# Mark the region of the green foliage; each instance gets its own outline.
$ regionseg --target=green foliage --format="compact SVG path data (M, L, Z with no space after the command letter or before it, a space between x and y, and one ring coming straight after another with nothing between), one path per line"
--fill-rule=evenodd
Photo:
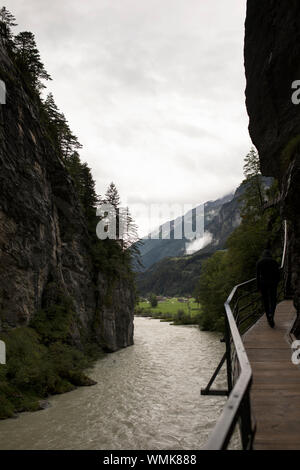
M14 412L24 411L27 410L31 411L39 408L38 397L44 397L55 389L55 380L54 367L49 367L49 360L46 347L40 343L40 339L37 333L33 329L26 327L17 328L8 333L1 335L1 339L6 342L7 352L7 364L0 367L0 418L10 417Z
M260 170L260 163L258 153L252 148L245 158L244 161L244 174L245 178L246 186L245 192L242 198L243 204L242 203L241 216L243 217L247 217L251 216L252 219L260 216L262 212L262 208L265 200L265 192L264 187L262 181Z
M61 341L68 342L71 340L70 333L71 327L75 317L73 309L72 300L67 297L61 296L58 303L50 305L46 308L38 311L29 325L36 330L42 339L43 343L47 345L56 341Z
M10 384L18 389L40 393L44 386L45 381L47 381L46 374L47 374L46 369L47 369L45 361L46 357L46 348L40 343L38 335L33 329L26 327L21 327L13 330L8 334L2 336L2 338L6 343L8 361L6 367L6 377L10 379Z
M197 300L201 302L203 314L200 319L200 325L203 330L215 330L220 331L223 327L223 305L228 295L228 290L232 280L228 276L228 254L224 251L218 251L203 263L202 272L197 286L195 290L195 296Z
M22 73L23 77L34 89L39 90L46 87L45 86L42 81L45 80L51 80L50 76L45 69L44 65L41 61L40 54L37 48L34 34L30 32L26 31L24 32L20 32L14 39L15 61L18 67Z
M50 290L52 294L56 291L56 303L49 302L49 305L37 312L29 326L16 328L0 335L0 339L5 341L7 350L7 364L0 367L0 419L12 416L15 412L40 410L39 399L44 398L51 394L64 393L72 390L79 385L89 385L91 381L84 375L83 370L91 365L94 360L98 358L101 352L95 345L87 343L83 337L80 342L84 345L84 350L79 350L72 345L70 333L74 325L80 326L75 315L71 299L63 294L53 282Z
M259 170L259 161L257 153L253 150L245 158L245 172L247 188L243 196L241 213L242 223L228 238L225 251L218 251L203 264L202 272L194 293L195 297L202 305L203 313L200 323L202 328L208 330L223 330L224 324L224 303L234 285L255 277L256 264L263 250L268 246L272 247L275 257L280 251L281 220L277 208L273 208L263 211L263 201L275 198L278 189L275 182L267 193L261 181Z
M79 191L79 197L82 204L83 209L85 213L87 220L89 220L93 217L95 217L95 210L97 205L98 199L95 189L95 182L92 176L91 170L86 163L83 163L81 170L81 187ZM95 232L95 224L93 229Z
M104 202L107 204L111 204L116 209L118 209L120 205L120 197L117 189L114 183L112 182L111 182L105 194Z
M170 322L176 325L193 324L199 324L201 316L201 309L194 299L185 299L185 302L181 302L176 298L171 298L163 301L160 301L156 307L151 307L150 302L139 302L136 307L135 312L136 316L150 317Z
M247 155L244 160L244 165L243 169L246 180L249 180L256 176L261 174L260 169L260 163L258 154L256 150L252 147Z
M0 339L5 341L7 350L7 364L0 367L0 419L11 417L15 412L28 411L34 411L40 409L39 399L44 398L51 394L64 393L73 390L76 386L89 384L89 380L82 371L91 365L93 360L99 357L99 350L94 348L92 355L89 348L85 351L80 351L71 345L64 343L63 339L56 340L48 345L43 344L44 328L41 334L31 327L21 327L0 335ZM65 335L58 335L62 338ZM51 328L53 332L56 328Z
M157 295L172 296L184 296L182 297L193 295L194 290L202 268L202 262L213 253L210 247L205 247L200 253L174 258L171 257L162 259L146 271L138 274L137 282L139 294L144 296L151 291Z
M154 295L156 294L151 294L149 298L150 303L151 307L155 308L158 304L158 301L156 296Z
M5 8L7 7L2 7L0 10L0 37L2 37L6 42L11 49L13 46L13 39L12 28L16 26L17 26L15 17Z
M176 320L180 322L183 321L184 317L185 317L185 313L183 309L178 309L177 313Z
M300 146L300 134L298 134L287 143L281 154L281 160L280 158L282 172L285 172L295 153L295 152L299 150Z
M0 36L6 48L9 55L20 72L24 86L25 84L28 91L33 91L38 97L42 88L46 88L42 81L52 79L45 69L44 65L41 60L40 54L37 48L34 34L30 32L26 31L21 32L15 36L13 35L12 28L17 26L15 17L4 6L0 10Z
M142 267L140 248L144 243L139 239L137 225L135 224L128 207L127 208L122 209L120 214L120 218L124 221L122 237L123 244L123 248L128 251L131 258L135 263L136 267Z
M78 152L82 147L77 138L72 132L66 119L64 114L60 112L54 100L53 94L49 93L43 105L47 116L47 121L48 132L52 140L60 154L61 158L67 161L68 163L68 159L73 156L73 154Z

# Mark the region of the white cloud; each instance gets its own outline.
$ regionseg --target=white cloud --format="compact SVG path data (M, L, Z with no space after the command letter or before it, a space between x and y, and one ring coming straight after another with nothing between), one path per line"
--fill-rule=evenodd
M245 3L238 0L162 0L63 0L53 0L49 3L38 0L7 0L6 5L16 16L21 30L30 30L35 33L42 59L53 79L49 87L83 145L82 157L92 168L99 194L103 194L111 180L117 184L124 202L191 203L195 205L219 197L235 188L242 179L243 158L250 146L247 128L248 122L244 102L243 38ZM142 217L137 220L143 235L148 230Z
M212 234L209 232L205 232L203 237L202 238L198 238L191 242L186 244L186 254L191 254L203 248L212 242L213 238Z

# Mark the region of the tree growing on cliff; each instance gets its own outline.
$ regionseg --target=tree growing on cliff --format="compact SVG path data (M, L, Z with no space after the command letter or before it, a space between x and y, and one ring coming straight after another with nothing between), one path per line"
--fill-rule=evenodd
M84 212L89 222L93 223L93 232L95 229L95 222L96 209L98 202L99 198L96 192L96 184L91 172L91 170L88 166L87 163L83 163L81 170L81 186L80 197Z
M122 223L121 229L121 233L120 235L123 241L123 245L124 249L125 249L129 248L135 237L136 231L137 233L137 228L133 221L133 220L128 207L124 207L126 208L120 208L119 215L120 220Z
M8 11L5 6L0 9L0 36L7 42L9 46L13 46L13 40L12 42L13 37L12 30L13 27L17 26L16 19L13 14Z
M68 171L72 178L74 182L76 189L76 191L80 199L81 188L82 182L82 163L80 159L80 156L78 152L74 152L68 159L65 163Z
M137 227L130 212L129 207L124 208L120 207L120 197L116 185L112 182L109 186L105 194L104 202L113 206L116 212L117 222L117 234L122 240L122 244L124 249L130 249L133 255L138 255L139 251L138 247L140 243L138 235Z
M128 250L132 259L133 259L136 267L142 267L140 247L143 244L138 235L138 228L136 223L135 223L133 218L128 207L123 209L121 218L123 225L123 233L122 237L123 241L123 249Z
M104 199L107 204L111 204L115 209L118 209L120 205L120 198L116 185L112 182L111 182L105 194L105 198Z
M81 203L83 211L87 219L89 230L92 231L96 222L95 217L95 213L99 198L96 193L95 186L95 182L92 176L91 170L86 163L82 163L78 150L83 147L71 130L64 114L60 112L56 104L52 93L49 93L43 105L45 111L47 116L48 131L52 140L56 146L64 162L69 173L72 177L75 184L77 194Z
M60 112L56 104L52 93L49 93L44 103L44 108L47 114L49 122L49 130L52 138L55 142L61 153L61 157L65 160L73 156L74 152L76 152L82 148L82 146L77 138L71 130L64 114Z
M47 72L41 60L40 54L37 47L34 34L28 31L24 31L19 33L14 39L14 45L16 53L16 62L19 68L29 83L35 89L38 91L45 87L42 80L51 80L50 76Z
M114 214L111 214L111 218L116 217L116 239L119 240L122 233L121 227L122 221L122 212L120 208L120 197L117 189L115 183L111 182L105 194L103 202L108 205L112 205L112 213L114 210Z
M243 201L244 203L241 212L242 217L245 217L255 213L257 215L261 215L266 196L262 180L262 177L260 169L260 163L259 156L257 152L253 147L251 149L244 159L244 168L243 166L245 180L246 184L246 193L243 197Z

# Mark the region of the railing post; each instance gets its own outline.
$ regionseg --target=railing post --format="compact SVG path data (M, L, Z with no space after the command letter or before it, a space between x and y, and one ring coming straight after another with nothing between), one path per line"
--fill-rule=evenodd
M231 343L230 330L227 315L225 315L225 335L226 351L226 355L227 375L228 395L231 393L233 387L232 382L232 373L231 352Z
M252 450L253 438L252 422L251 415L250 392L250 385L244 397L241 405L240 414L240 426L242 445L243 450Z

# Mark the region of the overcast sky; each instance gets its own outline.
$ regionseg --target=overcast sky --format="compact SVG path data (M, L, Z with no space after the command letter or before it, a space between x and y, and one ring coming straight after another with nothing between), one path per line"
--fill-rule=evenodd
M84 0L6 0L4 4L16 16L19 30L31 30L35 35L42 59L53 80L47 87L53 93L58 106L65 114L73 131L83 145L82 158L92 169L98 193L103 194L111 180L118 186L122 201L132 206L136 203L171 203L196 205L224 195L234 189L242 180L243 159L251 146L244 96L245 83L243 63L243 39L246 2L239 0ZM140 214L137 220L143 235L151 228Z

